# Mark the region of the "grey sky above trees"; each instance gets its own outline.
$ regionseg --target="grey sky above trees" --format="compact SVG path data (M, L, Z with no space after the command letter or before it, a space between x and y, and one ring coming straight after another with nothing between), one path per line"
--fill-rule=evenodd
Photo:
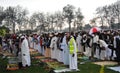
M14 3L16 2L10 3L11 5L12 6L8 6L5 4L7 6L5 6L2 4L0 8L0 22L5 21L6 25L12 25L13 31L14 33L15 31L15 24L22 25L24 25L29 24L31 27L31 29L35 29L32 27L38 25L36 29L37 30L41 29L41 31L46 31L50 30L53 31L57 29L57 30L61 30L62 27L64 27L65 22L69 24L70 28L69 26L69 32L72 28L73 29L76 31L76 30L80 30L82 25L83 25L83 19L87 18L83 15L83 13L81 7L76 7L76 4L75 6L71 4L67 4L62 7L62 10L60 9L57 10L51 13L52 12L45 13L47 12L39 11L39 10L31 14L30 10L21 6L17 5L19 6L14 6ZM96 10L96 14L94 14L98 16L94 17L91 17L94 19L91 19L91 23L92 23L96 24L96 20L98 19L102 20L100 22L102 25L103 27L104 22L108 23L108 25L112 25L110 24L115 22L114 18L115 19L119 20L118 21L118 23L120 23L120 19L119 17L120 11L119 6L120 6L119 2L114 3L109 5L105 5L97 8ZM87 8L88 7L87 9L89 10L88 4L87 6L86 4ZM18 4L20 2L21 4L20 0L18 0ZM89 14L90 11L86 12ZM5 2L6 1L7 3L7 0L3 1ZM50 6L45 5L48 7ZM44 7L41 8L45 8L43 10L46 8ZM27 15L32 14L29 16ZM69 1L72 2L72 0ZM37 6L38 8L40 7L38 6ZM50 8L51 10L53 9L51 8ZM73 26L73 28L70 27ZM30 0L26 0L28 1ZM20 26L19 28L21 28ZM8 1L9 3L9 0Z
M19 29L21 30L21 26L25 25L24 26L25 29L26 27L26 25L29 24L29 26L30 26L33 31L33 29L36 30L40 30L40 32L43 31L47 31L51 30L52 31L56 30L60 30L65 26L64 23L66 22L67 24L67 21L70 27L69 31L71 30L71 26L73 25L75 30L76 29L78 28L75 28L75 25L71 24L71 23L75 22L79 22L81 23L76 23L77 26L82 26L82 21L84 16L82 14L80 10L80 8L78 8L78 11L73 5L67 4L67 5L63 7L63 11L57 11L51 14L52 13L37 12L33 13L30 17L26 15L30 14L29 13L29 11L20 6L10 6L6 8L2 7L0 7L0 14L1 14L0 16L1 20L0 22L4 21L4 25L8 27L9 26L11 26L12 29L15 34L15 25L19 24L17 25L19 25ZM36 26L35 29L32 27Z
M88 23L90 19L92 19L94 16L96 8L99 7L106 5L108 5L117 1L118 0L0 0L0 6L6 7L11 6L15 6L19 5L23 7L23 8L27 8L29 10L30 14L32 14L37 11L38 13L38 11L41 12L54 12L59 10L62 11L62 8L68 4L72 5L78 8L80 7L82 14L83 12L85 23Z

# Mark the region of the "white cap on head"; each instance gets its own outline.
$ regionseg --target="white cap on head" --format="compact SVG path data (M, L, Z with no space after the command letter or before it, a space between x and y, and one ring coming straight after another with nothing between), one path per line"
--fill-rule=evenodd
M51 37L54 35L50 34L48 35Z
M84 34L83 37L86 37L86 34Z
M58 33L55 33L55 35L58 35Z
M25 36L21 36L21 38L25 38Z
M22 34L19 34L19 36L22 36Z

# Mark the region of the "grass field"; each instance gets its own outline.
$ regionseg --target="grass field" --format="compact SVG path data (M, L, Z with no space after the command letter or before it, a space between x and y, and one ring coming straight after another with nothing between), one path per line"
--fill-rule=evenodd
M38 61L34 59L32 61L32 65L29 67L25 69L21 69L13 71L8 71L7 72L6 67L8 60L7 62L7 58L3 59L0 57L0 73L49 73L49 70L46 70L44 65L40 65L36 63L38 63ZM79 68L80 71L78 72L66 72L69 73L100 73L101 66L93 64L94 63L88 62L84 64L79 64L79 66L78 64ZM106 68L108 66L105 66L104 71L104 73L118 73L120 72L116 72ZM53 73L52 71L51 73Z

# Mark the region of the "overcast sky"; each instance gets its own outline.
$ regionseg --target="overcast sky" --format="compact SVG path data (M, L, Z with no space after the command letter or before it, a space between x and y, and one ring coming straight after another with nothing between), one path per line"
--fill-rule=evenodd
M59 10L62 11L63 7L67 5L68 4L74 5L76 8L80 7L81 9L81 11L85 18L85 22L88 23L90 19L92 19L94 16L96 8L102 6L111 4L117 1L118 0L0 0L0 6L5 6L3 7L11 6L15 6L19 5L23 7L23 8L27 8L31 14L36 11L49 12L54 12Z

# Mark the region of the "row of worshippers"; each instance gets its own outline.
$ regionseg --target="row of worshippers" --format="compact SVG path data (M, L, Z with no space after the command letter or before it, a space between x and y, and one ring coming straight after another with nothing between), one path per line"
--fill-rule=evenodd
M30 66L31 64L30 54L29 49L28 41L26 36L11 35L3 37L0 37L0 44L1 48L0 46L0 52L5 53L6 52L11 53L16 57L18 58L18 63L20 68L23 67L24 68ZM7 57L5 56L7 55L3 54L3 58Z
M115 60L119 63L117 64L120 64L120 35L119 31L115 31L107 30L108 31L103 31L95 33L94 33L91 35L87 34L89 33L84 32L78 35L77 39L76 39L78 46L78 50L83 53L87 56L91 58L94 57L98 59L105 60ZM80 43L82 44L79 44Z
M11 45L12 46L12 50L10 47L10 51L18 56L20 56L22 57L18 60L21 62L22 62L23 67L30 66L30 59L29 48L33 48L37 50L40 53L46 57L47 57L58 60L59 62L63 62L65 65L69 65L70 69L77 69L77 51L82 53L90 58L95 57L99 59L106 60L114 60L114 59L118 61L119 64L120 62L120 43L120 35L119 31L104 31L99 33L95 33L92 35L87 34L89 33L83 32L77 33L75 34L71 33L71 35L68 33L61 33L57 34L55 33L49 34L45 34L41 36L36 35L28 36L23 36L18 38L14 37L12 39L12 45L10 41L10 39L4 41L5 44L9 42L5 42L5 41L9 41ZM14 48L13 50L13 47L16 47L16 49ZM19 50L18 48L19 46ZM20 52L21 50L21 54ZM13 46L14 45L16 46Z
M7 50L17 56L18 58L20 68L23 67L23 68L27 67L31 65L30 53L29 49L32 48L33 48L46 57L49 57L56 60L60 62L62 62L66 65L68 65L70 69L75 70L79 69L78 68L77 63L77 46L75 40L73 36L74 35L73 33L69 34L70 33L64 34L65 33L58 34L54 34L54 33L51 35L47 34L45 35L39 36L35 34L36 35L29 36L23 35L18 37L16 36L8 38L4 41L7 45L6 51Z
M117 60L119 64L120 60L119 58L120 53L119 46L117 43L119 43L120 41L118 38L119 38L119 33L115 31L102 31L104 32L94 33L92 34L94 35L90 35L86 32L75 33L74 35L72 32L72 37L74 37L75 42L76 46L75 44L74 48L78 49L75 51L75 49L73 54L72 52L71 54L71 49L69 48L74 46L70 45L71 43L70 44L70 39L67 34L63 33L55 34L48 34L41 36L36 36L38 35L33 36L29 36L28 40L31 48L33 48L37 50L43 55L46 57L50 57L50 58L58 60L59 62L63 62L65 65L69 65L70 69L77 69L77 52L75 52L77 51L81 53L82 53L90 58L90 59L94 57L98 59L105 60ZM34 43L32 40L31 42L32 38L33 37L34 37Z
M4 37L0 37L0 52L8 52L14 54L16 57L19 50L19 37L14 38L12 35L9 35L9 37L7 36Z
M58 33L60 34L56 33L51 33L53 34L45 34L41 36L35 35L29 36L28 39L29 44L30 48L33 48L46 57L48 57L52 59L54 59L60 62L64 63L64 65L68 65L70 69L75 70L79 69L78 68L77 63L77 47L75 39L73 36L74 36L74 33Z

